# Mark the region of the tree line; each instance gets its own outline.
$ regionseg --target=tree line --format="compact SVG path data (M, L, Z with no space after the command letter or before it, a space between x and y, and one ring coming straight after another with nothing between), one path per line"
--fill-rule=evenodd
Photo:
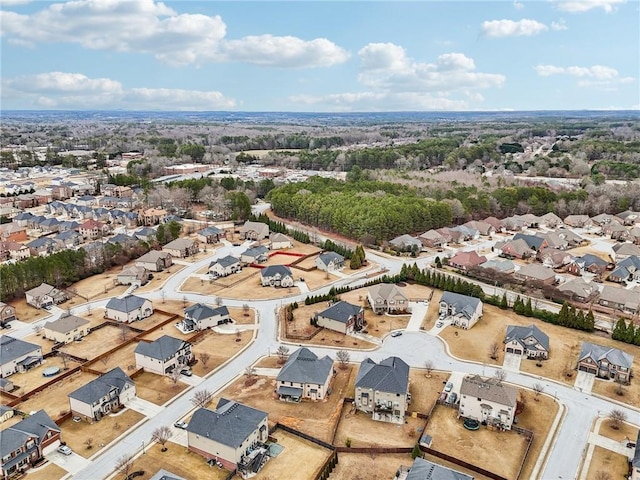
M635 345L640 346L640 324L636 329L632 321L628 322L623 318L620 318L614 327L612 334L612 339L620 341L626 343Z

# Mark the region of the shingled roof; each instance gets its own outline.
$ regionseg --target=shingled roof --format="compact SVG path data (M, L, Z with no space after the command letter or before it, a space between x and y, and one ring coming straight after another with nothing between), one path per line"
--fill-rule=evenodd
M393 356L385 359L377 364L369 358L365 358L361 364L357 375L355 384L356 388L368 388L384 392L406 394L408 387L409 367L402 359Z
M291 354L277 376L277 381L282 381L298 383L306 383L322 385L332 373L333 369L333 361L328 355L320 358L306 347L302 347Z
M466 395L470 397L474 397L512 407L516 407L518 392L516 388L507 385L495 378L491 378L485 379L478 375L468 375L463 380L461 386L461 395Z

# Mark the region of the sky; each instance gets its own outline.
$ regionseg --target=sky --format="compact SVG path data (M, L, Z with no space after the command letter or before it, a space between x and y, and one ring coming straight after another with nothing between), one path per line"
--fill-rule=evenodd
M370 1L238 1L73 0L68 2L0 0L0 110L143 110L337 112L640 109L640 0Z

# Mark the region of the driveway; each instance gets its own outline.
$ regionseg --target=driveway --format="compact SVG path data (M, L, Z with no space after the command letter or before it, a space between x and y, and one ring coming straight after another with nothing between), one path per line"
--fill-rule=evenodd
M419 331L428 309L429 304L422 302L410 302L409 305L411 309L411 316L405 331Z
M181 373L180 377L180 381L188 385L192 386L196 386L200 384L203 380L203 378L197 375L187 376Z
M522 358L522 356L517 354L511 353L505 353L503 363L503 369L516 372L520 371L520 367Z
M574 385L574 388L584 393L591 393L592 389L595 379L595 374L589 373L582 371L578 371Z
M163 407L157 405L143 399L136 397L134 399L126 403L125 406L139 413L143 414L146 418L151 418L157 415L163 408Z
M84 469L91 462L89 460L75 453L75 452L69 455L64 455L59 452L55 451L46 455L45 458L56 465L62 468L71 474L74 475Z

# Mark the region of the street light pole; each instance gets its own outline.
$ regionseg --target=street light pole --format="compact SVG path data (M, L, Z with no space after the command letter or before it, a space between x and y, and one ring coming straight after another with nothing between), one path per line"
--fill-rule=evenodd
M142 454L145 454L145 442L143 439L142 444Z

